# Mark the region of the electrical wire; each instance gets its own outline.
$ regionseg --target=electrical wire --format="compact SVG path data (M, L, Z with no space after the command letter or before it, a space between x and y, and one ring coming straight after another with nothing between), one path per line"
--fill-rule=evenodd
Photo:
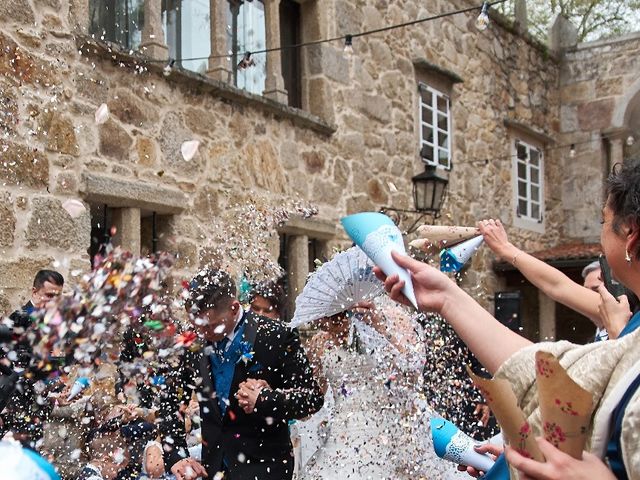
M306 42L263 49L259 50L242 52L243 56L280 51L288 49L295 49L343 40L357 38L375 34L406 27L455 15L485 9L492 6L506 2L508 0L495 0L491 2L485 2L481 5L435 15L401 23L370 30ZM211 55L203 57L193 57L189 58L173 59L174 61L181 62L211 59L230 58L241 53L241 52L237 52L221 55ZM149 62L158 63L166 63L168 60L150 59Z

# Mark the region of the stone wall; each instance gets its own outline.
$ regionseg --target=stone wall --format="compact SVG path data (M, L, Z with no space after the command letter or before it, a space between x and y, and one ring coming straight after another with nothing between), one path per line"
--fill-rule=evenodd
M567 211L565 235L593 241L598 239L600 228L598 221L603 199L603 180L612 165L625 157L625 151L636 151L626 141L631 134L637 143L640 139L640 129L630 123L630 113L634 105L640 103L640 96L636 95L640 88L640 34L632 34L618 39L580 44L565 52L561 72L560 94L561 144L566 145L575 144L576 158L569 157L569 149L565 148L561 155L564 178L562 187L563 207Z
M458 75L464 82L453 86L453 171L441 223L469 225L485 217L499 217L509 225L513 219L510 137L503 120L511 119L554 137L559 130L558 65L545 49L496 22L482 33L474 28L475 15L466 14L354 40L355 55L345 60L340 44L317 46L306 52L304 89L317 105L308 107L321 118L295 112L193 75L176 72L166 79L157 67L148 67L116 52L103 54L76 35L85 4L80 0L11 0L0 7L0 131L0 176L3 180L0 201L2 263L0 273L2 307L17 306L38 267L54 266L70 277L89 265L90 221L88 213L72 220L60 206L66 198L102 198L86 186L90 178L109 188L108 179L114 179L114 196L122 190L123 206L160 209L168 196L171 219L161 246L178 252L184 274L196 267L206 239L215 236L213 219L236 203L261 195L276 207L286 199L301 198L319 206L319 218L334 224L345 214L387 206L411 208L411 177L420 172L416 71L412 60L420 58ZM317 3L317 21L323 36L343 35L469 6L467 1L401 2L340 1ZM548 151L545 162L546 195L545 236L511 227L512 239L530 251L558 243L563 234L562 178L566 175L558 152ZM496 280L490 272L491 256L485 251L476 257L462 283L481 299L494 290ZM186 163L179 153L181 142L193 139L202 142L196 156ZM104 125L96 125L93 112L105 101L112 115ZM345 243L341 232L333 243Z

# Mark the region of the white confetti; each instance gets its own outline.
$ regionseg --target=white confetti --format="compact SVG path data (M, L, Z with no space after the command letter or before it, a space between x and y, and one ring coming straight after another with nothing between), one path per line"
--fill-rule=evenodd
M124 449L120 448L118 448L113 452L112 456L113 460L116 465L120 465L124 463L126 459L125 453Z
M62 206L72 218L77 218L81 216L86 210L86 208L82 202L78 200L74 199L69 199L63 202Z
M200 142L196 140L192 140L190 141L186 141L182 143L181 148L181 153L185 161L190 161L196 154L199 147Z
M96 124L100 125L105 123L108 120L109 116L109 111L108 107L106 103L102 103L96 111L95 114L95 120Z

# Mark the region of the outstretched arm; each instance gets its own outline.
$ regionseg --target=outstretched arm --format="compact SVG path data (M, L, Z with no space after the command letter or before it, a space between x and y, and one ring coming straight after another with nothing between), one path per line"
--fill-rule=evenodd
M576 311L592 320L597 326L602 327L602 321L599 314L598 307L601 301L598 293L586 288L572 280L562 272L518 248L509 242L505 229L499 220L490 219L478 223L478 227L484 238L486 244L495 254L518 269L526 279L552 299Z
M454 329L458 335L487 370L493 374L512 355L521 349L531 344L531 342L512 331L493 317L465 292L461 289L444 274L432 267L406 256L393 253L392 255L396 263L410 272L419 308L423 311L440 313ZM376 266L376 275L385 282L385 289L395 301L411 305L401 291L404 284L397 275L387 276Z

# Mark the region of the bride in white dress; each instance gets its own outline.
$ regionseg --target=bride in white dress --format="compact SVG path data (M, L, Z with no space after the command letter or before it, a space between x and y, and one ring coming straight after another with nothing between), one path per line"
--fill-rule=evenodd
M421 373L424 359L423 345L407 322L408 314L394 306L373 310L371 304L320 321L320 331L309 341L308 354L325 390L329 392L327 406L307 422L296 423L301 443L299 478L307 480L326 479L441 479L458 477L454 465L438 458L433 449L428 428L429 419L433 414L421 397L420 388ZM382 318L381 311L385 312L387 318ZM388 302L384 296L379 302Z

